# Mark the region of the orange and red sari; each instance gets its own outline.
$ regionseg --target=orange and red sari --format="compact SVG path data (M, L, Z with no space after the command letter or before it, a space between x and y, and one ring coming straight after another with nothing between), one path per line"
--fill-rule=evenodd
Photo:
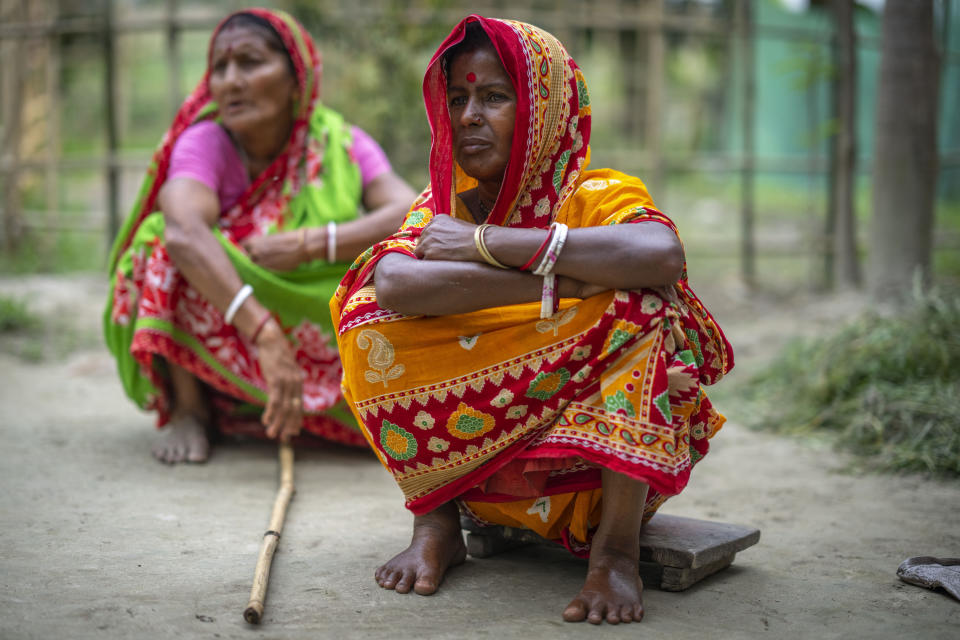
M555 316L541 320L538 301L443 317L407 317L378 306L373 275L378 259L392 251L412 255L422 229L434 215L452 215L472 220L456 195L476 185L454 162L441 56L462 38L467 21L479 21L496 48L518 95L517 118L511 155L500 196L487 222L504 226L546 228L555 220L576 227L656 222L676 230L672 222L655 209L641 180L612 170L587 170L591 111L584 77L559 42L548 33L527 24L470 16L455 29L433 58L424 81L424 94L432 130L431 183L396 234L368 250L353 264L331 303L344 370L343 390L371 446L402 489L408 509L423 514L454 498L480 522L525 526L584 555L602 507L601 468L613 469L650 485L646 514L685 488L692 466L708 452L708 442L724 421L701 389L724 375L733 365L732 351L718 326L687 285L686 275L670 290L611 291L586 299L563 299Z

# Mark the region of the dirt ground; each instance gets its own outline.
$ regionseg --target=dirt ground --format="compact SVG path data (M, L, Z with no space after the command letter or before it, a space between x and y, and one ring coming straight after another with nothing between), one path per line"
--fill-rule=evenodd
M265 618L258 628L242 620L260 540L276 490L275 446L262 443L228 443L218 447L207 465L165 467L151 460L152 418L133 408L123 395L112 362L99 341L99 312L107 287L97 276L0 278L0 296L23 297L59 330L40 345L0 336L0 468L4 489L0 495L0 522L6 538L0 549L0 638L559 638L584 636L664 638L957 638L960 633L960 603L946 595L901 583L894 572L901 561L915 555L960 556L960 485L911 476L855 475L846 471L846 458L824 447L751 431L737 424L735 407L722 407L732 415L684 494L668 502L663 512L754 526L762 529L760 544L739 554L733 566L683 593L646 592L647 617L641 624L596 628L562 623L559 612L580 586L586 564L552 548L528 548L468 563L454 570L434 597L403 596L377 588L372 569L407 543L411 516L404 511L399 491L369 453L337 449L302 451L297 453L296 493L273 570ZM795 301L790 307L756 298L743 307L744 295L729 287L710 298L739 353L737 376L746 376L789 335L816 331L861 308L863 300Z

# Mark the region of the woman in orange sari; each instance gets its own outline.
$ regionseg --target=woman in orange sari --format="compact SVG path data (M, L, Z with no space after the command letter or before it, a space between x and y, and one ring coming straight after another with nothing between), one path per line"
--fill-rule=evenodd
M415 518L411 545L375 572L383 588L426 594L436 591L446 570L465 559L459 511L482 523L529 528L590 560L584 586L562 613L565 620L615 623L639 620L643 615L637 541L641 525L667 497L680 492L723 421L700 387L716 381L733 366L732 351L716 323L688 287L682 248L672 221L656 210L641 180L610 169L588 170L591 110L587 88L580 70L554 36L528 24L470 16L458 25L436 53L425 75L424 96L433 134L430 162L431 182L395 235L369 249L353 264L331 303L344 370L343 390L374 450L398 483Z

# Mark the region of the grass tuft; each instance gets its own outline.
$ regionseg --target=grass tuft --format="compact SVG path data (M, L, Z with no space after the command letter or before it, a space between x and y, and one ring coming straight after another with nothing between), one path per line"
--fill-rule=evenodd
M752 408L746 422L754 427L789 433L827 435L841 448L863 457L866 464L873 468L921 472L960 477L960 299L958 295L929 294L917 300L915 306L893 317L871 312L827 338L791 343L780 357L747 385L743 392Z
M28 309L26 303L21 300L17 299L0 296L0 333L9 333L20 332L35 329L41 324L39 318L31 313Z

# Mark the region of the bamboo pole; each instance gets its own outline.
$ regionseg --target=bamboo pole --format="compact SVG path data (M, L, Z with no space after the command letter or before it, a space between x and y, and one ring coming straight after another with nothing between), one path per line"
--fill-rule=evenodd
M742 117L743 139L743 157L741 169L741 277L748 287L753 287L756 283L756 250L754 234L754 217L755 145L754 135L755 119L756 85L755 73L753 20L750 0L740 0L735 6L735 34L740 38L741 60L743 79L743 113Z
M104 90L106 137L106 144L109 163L106 167L108 228L108 236L107 247L111 245L119 230L120 225L119 212L119 189L120 177L116 160L119 141L117 85L117 62L114 26L115 0L107 0L104 8L103 25L103 49L105 73L104 78Z
M288 443L279 444L280 484L275 500L268 528L264 535L255 570L254 578L249 601L243 613L244 620L251 624L258 624L262 618L273 555L277 547L282 530L287 509L295 490L293 479L293 470L294 458L292 445Z
M663 115L664 110L666 54L667 44L663 22L665 14L664 0L657 0L647 5L654 28L648 34L648 46L646 75L647 83L644 130L645 146L652 161L652 170L648 177L651 190L661 202L665 199L665 173L664 169L662 132L664 128ZM639 111L641 105L634 105L634 110Z

